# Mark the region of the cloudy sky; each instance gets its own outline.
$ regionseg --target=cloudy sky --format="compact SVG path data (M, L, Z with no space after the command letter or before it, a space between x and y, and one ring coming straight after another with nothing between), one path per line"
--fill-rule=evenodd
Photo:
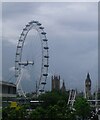
M42 23L42 24L45 28L45 30L47 33L47 37L49 41L49 52L50 56L49 65L50 63L49 72L49 76L47 81L47 85L46 87L50 89L51 87L51 75L61 75L61 79L65 81L65 84L67 89L72 88L76 88L79 90L84 90L84 80L85 82L87 72L89 72L91 77L92 83L92 89L95 89L98 76L98 33L98 4L89 2L83 3L79 2L71 3L67 2L63 3L51 3L53 2L47 3L27 3L21 2L23 3L3 3L2 8L3 32L3 41L2 47L3 45L3 52L2 50L3 56L3 79L7 81L11 78L10 73L14 74L13 70L15 58L16 46L20 35L22 30L29 21L33 20L37 20ZM35 81L31 79L30 74L26 71L26 76L23 76L27 78L28 79L24 81L24 89L29 90L30 87L31 90L35 88ZM27 82L29 86L29 88L26 87L26 86ZM33 37L35 32L34 30ZM30 53L30 49L28 52Z

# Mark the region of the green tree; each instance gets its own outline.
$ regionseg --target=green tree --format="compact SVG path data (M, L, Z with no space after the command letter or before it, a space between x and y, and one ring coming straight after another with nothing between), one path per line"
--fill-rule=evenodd
M66 113L66 120L76 120L76 116L75 111L71 110L68 106Z
M50 91L52 92L48 92L44 94L40 95L38 99L44 101L43 103L43 107L47 107L51 105L54 106L52 105L58 104L56 103L60 100L64 100L66 103L68 99L68 93L64 92L66 93L62 93L61 91Z
M27 116L27 112L24 106L19 106L21 107L14 108L8 107L3 109L2 116L2 120L17 120L15 119L20 120L25 120Z
M81 97L80 97L76 99L74 107L76 111L76 115L82 118L83 120L87 118L90 114L91 109L89 104L87 100L85 98Z
M67 119L66 114L66 109L57 105L53 105L55 106L49 106L47 110L47 116L48 120L67 120L66 117Z
M41 107L38 107L32 111L30 115L30 119L33 120L44 120L46 117L46 110Z

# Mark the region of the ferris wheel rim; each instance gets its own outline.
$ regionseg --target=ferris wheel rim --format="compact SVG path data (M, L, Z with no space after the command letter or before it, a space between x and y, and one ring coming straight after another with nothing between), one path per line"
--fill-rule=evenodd
M38 86L38 92L44 92L44 89L45 87L48 74L49 60L49 52L48 48L49 50L48 44L48 40L46 36L46 32L44 31L44 27L40 26L43 25L37 21L33 21L35 20L31 21L27 24L25 28L23 28L22 32L18 41L16 52L15 61L15 71L16 85L19 81L18 79L21 73L21 65L18 64L21 63L22 58L22 54L25 41L25 40L27 36L29 31L32 30L33 27L36 31L37 30L38 33L40 37L42 49L42 53L41 51L42 55L41 72L39 81ZM45 64L44 62L45 60ZM27 62L26 64L28 64Z

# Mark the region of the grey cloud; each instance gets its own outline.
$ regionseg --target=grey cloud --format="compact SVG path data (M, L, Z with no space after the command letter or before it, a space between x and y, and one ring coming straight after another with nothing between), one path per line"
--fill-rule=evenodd
M6 18L4 20L13 18L17 19L15 18L19 19L19 17L24 16L22 15L27 14L31 12L34 14L38 9L39 5L39 3L34 3L36 4L32 3L20 2L14 3L16 2L13 2L9 3L3 3L2 7L3 9L2 8L3 12L2 10L3 14L3 18Z
M3 35L5 39L3 43L4 44L3 49L3 60L4 58L3 65L3 75L4 77L7 72L8 68L12 67L14 63L14 58L16 47L17 41L23 28L27 22L33 19L37 20L41 22L45 28L45 30L47 33L47 37L49 40L49 45L50 62L49 60L50 66L49 71L51 74L58 73L56 74L61 74L62 79L64 79L67 85L81 89L84 87L84 80L86 76L86 72L90 72L94 84L97 84L94 82L97 78L97 48L98 44L97 31L97 4L95 3L42 3L7 3L3 5L3 19L6 19L3 23ZM50 76L48 79L48 83L50 83ZM9 56L8 56L7 52L10 52ZM25 81L25 86L27 83L27 81ZM11 61L7 61L8 58ZM13 43L14 41L14 44L10 44ZM13 61L12 63L10 62ZM74 83L79 83L77 84ZM35 84L35 80L34 83Z

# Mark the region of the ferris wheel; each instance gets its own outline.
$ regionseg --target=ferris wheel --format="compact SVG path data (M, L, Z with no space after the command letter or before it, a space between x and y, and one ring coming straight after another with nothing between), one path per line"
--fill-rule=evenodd
M45 88L46 82L48 75L49 59L49 53L48 40L46 36L46 32L44 31L44 27L40 26L43 25L37 21L33 21L35 20L31 21L26 25L22 31L22 32L19 38L16 51L15 62L15 73L16 83L15 83L17 87L17 91L21 85L20 86L21 77L23 73L23 69L25 66L26 70L28 66L32 66L34 70L34 66L36 61L34 59L36 58L33 58L33 60L26 60L22 59L23 54L24 50L24 47L26 43L26 39L29 33L29 30L30 32L33 28L36 32L37 30L37 32L39 36L41 49L40 53L41 51L41 65L39 66L40 68L40 74L38 75L39 77L37 81L37 94L39 94L45 92ZM22 94L25 96L23 91L22 88L23 87L20 87L21 93Z

